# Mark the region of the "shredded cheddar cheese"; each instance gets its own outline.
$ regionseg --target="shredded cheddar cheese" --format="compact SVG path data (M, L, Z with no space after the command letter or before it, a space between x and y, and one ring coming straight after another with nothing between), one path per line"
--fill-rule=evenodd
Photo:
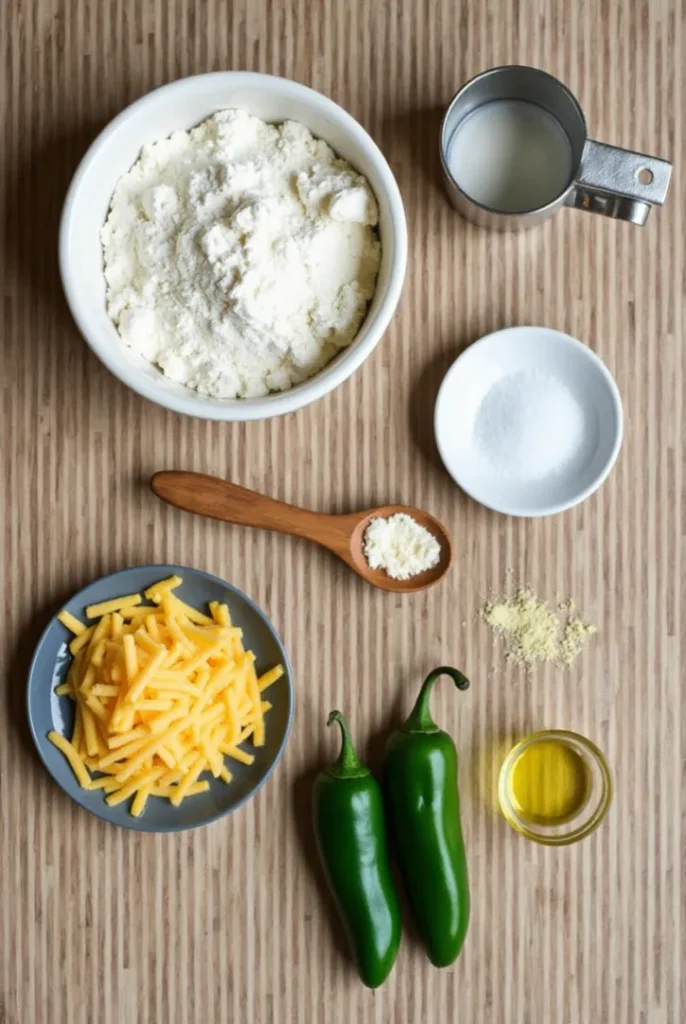
M209 789L204 773L230 784L232 777L224 758L251 765L255 757L239 745L250 739L255 748L264 745L265 716L272 705L261 697L264 690L283 676L283 666L276 666L257 678L254 654L243 647L242 630L233 625L227 605L211 602L209 616L188 605L172 592L183 582L175 575L146 589L145 598L153 603L142 605L140 595L131 595L87 607L85 616L99 620L89 627L65 610L57 618L75 635L69 646L73 657L66 681L55 688L58 695L68 695L76 704L75 723L71 740L52 730L47 737L64 754L82 788L101 791L110 807L132 799L130 814L140 817L150 796L167 798L176 807L186 798Z
M86 609L86 616L90 619L97 618L135 606L140 605L142 597L138 594L122 597L88 606Z
M95 630L94 625L79 633L69 645L70 652L75 655L84 647L88 644ZM70 629L72 628L65 623L63 623Z
M77 636L83 633L87 629L86 625L66 610L62 610L57 617L60 622L75 635Z

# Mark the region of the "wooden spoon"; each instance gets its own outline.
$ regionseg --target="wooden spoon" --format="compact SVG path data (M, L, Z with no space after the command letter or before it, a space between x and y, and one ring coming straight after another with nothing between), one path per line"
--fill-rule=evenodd
M311 540L329 549L367 581L382 589L403 593L420 591L436 583L448 570L452 557L452 547L449 535L441 523L425 511L402 505L388 505L346 515L332 515L315 512L288 504L209 475L180 471L163 471L152 476L151 487L155 494L169 503L184 510L236 524L287 533ZM407 580L396 580L379 569L371 569L362 551L363 536L372 517L386 517L399 512L406 513L431 532L441 545L440 561L434 567Z

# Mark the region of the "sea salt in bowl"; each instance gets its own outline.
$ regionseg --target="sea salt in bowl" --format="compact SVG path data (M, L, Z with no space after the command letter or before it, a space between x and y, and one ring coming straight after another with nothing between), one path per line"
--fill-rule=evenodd
M493 333L476 342L459 357L446 374L438 394L435 411L435 435L441 458L455 482L475 500L494 510L516 516L535 517L559 513L583 501L603 483L618 456L623 434L623 415L618 387L604 363L581 342L557 331L540 327L517 327Z
M298 83L274 76L249 72L218 72L181 79L147 94L119 114L94 141L77 170L65 200L60 229L59 262L67 302L81 333L95 354L116 377L143 396L167 408L198 417L230 421L262 419L294 411L318 399L347 379L373 351L389 324L399 300L407 263L407 230L402 199L394 177L381 151L358 122L330 99ZM126 346L106 310L101 233L117 181L133 166L144 144L168 137L174 131L191 129L216 111L238 107L268 122L298 121L366 177L377 198L382 255L375 293L356 339L316 375L286 391L257 398L222 399L209 397L164 376L158 368Z

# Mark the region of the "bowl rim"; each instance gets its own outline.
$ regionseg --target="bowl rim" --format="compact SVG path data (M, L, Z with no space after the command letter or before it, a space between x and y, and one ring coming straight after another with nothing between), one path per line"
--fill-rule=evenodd
M498 513L523 518L539 518L564 512L579 505L598 490L608 477L618 457L622 445L624 430L623 406L618 386L611 372L601 358L591 349L577 338L558 330L540 325L522 324L493 331L470 344L453 362L445 373L436 397L434 409L434 435L437 448L445 469L457 485L475 502ZM616 419L617 427L612 447L607 459L593 481L569 500L533 508L502 503L492 500L488 501L465 485L449 467L439 425L439 409L447 394L455 367L471 352L491 342L495 337L518 332L543 332L557 341L583 354L603 380L610 396Z
M159 570L167 574L188 574L208 580L238 594L268 627L281 651L288 689L288 714L284 735L272 762L258 783L242 798L234 804L210 816L202 822L186 824L146 827L144 817L121 821L113 821L106 812L87 805L81 798L81 788L72 793L54 774L44 754L44 744L50 742L45 738L41 739L36 729L31 708L31 697L39 656L51 630L57 621L57 612L52 616L43 630L34 650L27 674L26 689L26 711L29 731L40 760L54 783L73 801L85 811L114 827L153 834L165 834L186 831L204 827L238 810L258 792L273 773L283 756L290 735L294 713L295 693L291 663L281 638L266 614L255 601L233 584L213 574L188 566L160 563L125 567L92 580L62 603L62 609L78 598L93 585L110 581L119 576L124 576L132 570L149 571Z
M119 112L97 135L82 158L70 182L61 211L58 238L58 261L63 290L69 309L79 331L91 350L114 376L144 398L173 411L203 419L233 422L260 420L286 414L311 404L348 379L370 355L385 333L398 305L406 273L408 253L407 223L401 194L395 177L383 153L364 127L339 104L314 89L284 77L251 71L215 71L181 78L149 91ZM70 238L77 198L95 158L130 117L162 95L172 98L198 84L231 79L233 87L258 88L267 81L287 94L299 97L331 115L345 132L365 150L376 167L388 202L393 238L393 255L386 287L373 320L367 327L365 339L358 345L359 334L365 331L368 313L352 343L313 377L288 390L253 399L215 399L199 394L165 394L157 381L141 373L133 366L122 365L112 356L112 347L102 341L83 313L74 274L70 266Z

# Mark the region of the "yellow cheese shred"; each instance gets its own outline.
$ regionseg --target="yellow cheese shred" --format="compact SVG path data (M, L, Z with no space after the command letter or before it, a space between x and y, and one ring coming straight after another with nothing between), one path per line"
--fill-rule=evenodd
M148 588L144 593L145 598L159 603L163 594L179 587L183 583L182 578L177 575L173 576L159 582Z
M48 738L66 757L80 784L83 788L90 789L91 780L82 757L72 744L64 737L55 731L48 732Z
M128 609L141 603L141 596L137 594L122 597L88 606L86 609L86 615L88 619L99 618L113 612L119 612L123 609Z
M95 626L91 626L84 631L78 634L75 638L69 645L70 652L75 655L84 647L88 644L95 630Z
M65 609L60 612L57 617L60 622L75 635L77 636L83 633L88 627Z

